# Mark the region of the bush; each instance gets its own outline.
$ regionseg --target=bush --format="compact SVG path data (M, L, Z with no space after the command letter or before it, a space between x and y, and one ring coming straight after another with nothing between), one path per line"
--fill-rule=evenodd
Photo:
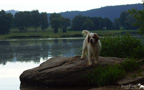
M101 40L102 44L102 48L101 53L102 56L111 56L124 58L128 57L126 58L143 58L144 48L144 46L140 40L130 36L131 35L127 35L123 36L109 37L106 37Z
M117 83L116 82L125 76L127 72L131 72L131 71L139 69L140 66L136 60L132 59L125 59L125 61L120 64L115 65L103 66L98 66L98 67L94 69L86 75L88 79L88 80L90 83L91 84L99 86L109 85L113 85Z
M122 69L121 68L119 65L115 65L113 66L104 66L106 67L99 66L98 68L94 69L89 73L88 73L87 77L91 84L97 85L100 86L108 85L115 84L117 80L118 80L125 76L125 71Z
M121 67L126 71L128 72L138 69L140 65L139 65L137 61L133 59L126 59L122 64L121 62Z

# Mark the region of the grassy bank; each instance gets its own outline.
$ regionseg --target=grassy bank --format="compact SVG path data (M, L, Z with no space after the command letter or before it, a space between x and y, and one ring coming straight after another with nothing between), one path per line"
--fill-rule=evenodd
M57 33L53 33L53 31L40 31L36 32L24 32L20 33L18 32L16 33L12 32L8 34L2 35L0 35L0 39L13 38L41 38L39 37L44 38L53 38L68 37L74 37L75 36L76 37L80 36L78 37L82 36L80 32L68 31L70 32L64 33L61 32Z
M63 33L60 29L58 33L54 33L52 29L47 29L49 30L43 31L38 29L37 32L34 32L34 30L30 30L27 32L19 32L18 30L12 29L10 33L8 34L0 35L0 39L15 38L54 38L69 37L82 37L81 31L68 31L65 33ZM128 33L129 33L133 35L137 34L139 32L136 30L98 30L96 31L97 30L91 32L95 32L99 34L99 36L107 36L122 35Z
M141 64L141 65L134 59L125 59L125 61L120 64L112 65L104 66L100 65L96 68L94 69L86 75L86 77L88 80L90 84L95 85L99 87L101 86L112 85L116 85L117 81L123 78L128 74L138 70L140 69L141 70L139 67L142 65L144 64Z

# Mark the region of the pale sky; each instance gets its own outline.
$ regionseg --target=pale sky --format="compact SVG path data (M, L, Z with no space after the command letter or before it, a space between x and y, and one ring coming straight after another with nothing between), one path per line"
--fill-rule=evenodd
M129 4L142 3L142 0L0 0L0 9L3 10L12 10L12 9L20 11L26 11L39 10L39 12L43 12L52 13L56 12L59 13L57 12L73 11L84 11L86 10L98 8L106 6L118 5Z

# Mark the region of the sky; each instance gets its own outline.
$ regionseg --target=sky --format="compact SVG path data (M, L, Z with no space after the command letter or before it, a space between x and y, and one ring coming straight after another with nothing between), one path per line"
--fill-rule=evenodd
M131 4L142 3L142 0L0 0L0 9L3 10L11 10L26 11L39 10L39 12L43 12L52 13L56 12L56 13L68 11L82 11L98 8L106 6L120 5Z

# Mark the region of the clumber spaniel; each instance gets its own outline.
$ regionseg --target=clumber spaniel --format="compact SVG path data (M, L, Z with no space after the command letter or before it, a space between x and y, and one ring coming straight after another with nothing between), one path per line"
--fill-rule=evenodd
M98 35L96 34L98 33L92 33L86 30L83 30L82 33L86 36L83 42L83 48L82 52L81 59L84 59L86 52L88 53L88 65L90 65L98 63L98 60L101 48L101 43Z

